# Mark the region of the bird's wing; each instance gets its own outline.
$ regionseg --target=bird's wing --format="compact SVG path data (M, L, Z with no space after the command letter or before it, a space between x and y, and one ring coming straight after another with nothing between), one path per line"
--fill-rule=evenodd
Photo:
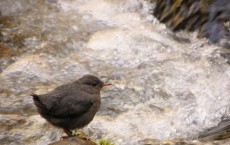
M49 110L49 114L54 117L58 118L73 117L79 116L84 113L88 111L93 104L95 100L94 101L94 97L92 97L92 94L81 90L78 90L71 93L67 93L67 94L58 98L57 97L55 102L54 100L51 107Z
M40 95L39 96L40 101L42 102L47 109L47 111L48 111L52 110L56 105L58 101L59 102L62 98L67 96L68 95L70 91L69 90L69 85L62 85L60 86L59 86L52 91L48 93Z

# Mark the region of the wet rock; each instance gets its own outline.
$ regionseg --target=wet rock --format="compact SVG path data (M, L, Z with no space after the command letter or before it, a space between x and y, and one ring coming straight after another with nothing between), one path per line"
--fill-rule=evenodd
M3 57L12 57L13 55L17 55L16 54L13 48L8 47L2 44L0 44L0 58Z
M173 31L184 30L192 31L199 30L200 32L199 36L205 36L209 38L214 44L218 42L223 46L229 46L230 36L229 26L226 25L226 23L229 23L230 17L230 2L227 0L217 0L199 1L197 0L189 2L184 0L180 1L176 0L166 1L161 0L157 0L156 3L155 9L153 14L160 20L160 22L166 23L166 25L170 27ZM223 40L225 42L219 42ZM155 2L154 0L151 2Z
M81 139L77 137L70 137L66 139L64 139L62 140L54 143L48 144L51 145L64 145L68 144L69 145L98 145L96 143L89 140Z
M188 2L183 0L181 1L173 0L166 2L162 0L157 0L156 2L156 6L154 11L154 15L162 22L167 23L168 27L169 26L175 31L182 29L186 29L192 31L193 31L199 28L202 24L208 20L208 8L207 6L212 4L214 0L204 1L199 1L197 0Z
M7 28L8 27L12 26L13 22L13 18L11 17L4 16L6 17L2 16L1 15L0 13L0 28L5 27ZM0 38L0 40L1 40L1 39Z

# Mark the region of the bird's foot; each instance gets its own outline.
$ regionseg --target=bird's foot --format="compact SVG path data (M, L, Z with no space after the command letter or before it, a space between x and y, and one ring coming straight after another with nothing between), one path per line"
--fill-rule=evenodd
M86 140L90 140L91 139L82 133L78 131L76 133L74 130L74 135L82 139Z
M69 138L71 136L63 136L59 139L61 140Z
M63 129L63 131L68 135L66 136L61 137L61 139L65 139L71 137L77 137L81 139L88 140L89 140L91 139L82 133L78 131L72 131L68 129Z
M63 129L63 130L67 135L68 136L63 136L59 139L61 140L66 139L70 137L74 137L75 136L75 132L68 129Z

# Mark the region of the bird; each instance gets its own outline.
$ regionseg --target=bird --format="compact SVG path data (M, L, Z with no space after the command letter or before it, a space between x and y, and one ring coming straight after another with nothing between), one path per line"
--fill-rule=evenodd
M101 102L100 91L103 87L111 85L111 83L105 83L95 76L91 75L84 75L84 76L73 82L58 86L58 87L51 91L45 94L38 95L34 93L31 94L35 105L39 114L51 124L57 127L62 128L64 132L69 136L67 137L73 136L73 132L70 130L79 129L84 127L90 123L99 109Z

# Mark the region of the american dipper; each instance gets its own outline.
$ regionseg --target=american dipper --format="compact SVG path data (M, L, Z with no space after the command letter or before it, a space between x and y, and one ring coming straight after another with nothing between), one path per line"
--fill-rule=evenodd
M78 129L82 128L88 124L92 121L101 104L100 91L102 87L107 86L112 84L103 82L98 78L91 75L86 75L72 83L70 83L59 86L52 91L48 93L40 95L35 94L31 94L38 111L42 117L46 119L49 123L57 127L63 128L64 132L69 136L73 136L72 135L71 129Z

